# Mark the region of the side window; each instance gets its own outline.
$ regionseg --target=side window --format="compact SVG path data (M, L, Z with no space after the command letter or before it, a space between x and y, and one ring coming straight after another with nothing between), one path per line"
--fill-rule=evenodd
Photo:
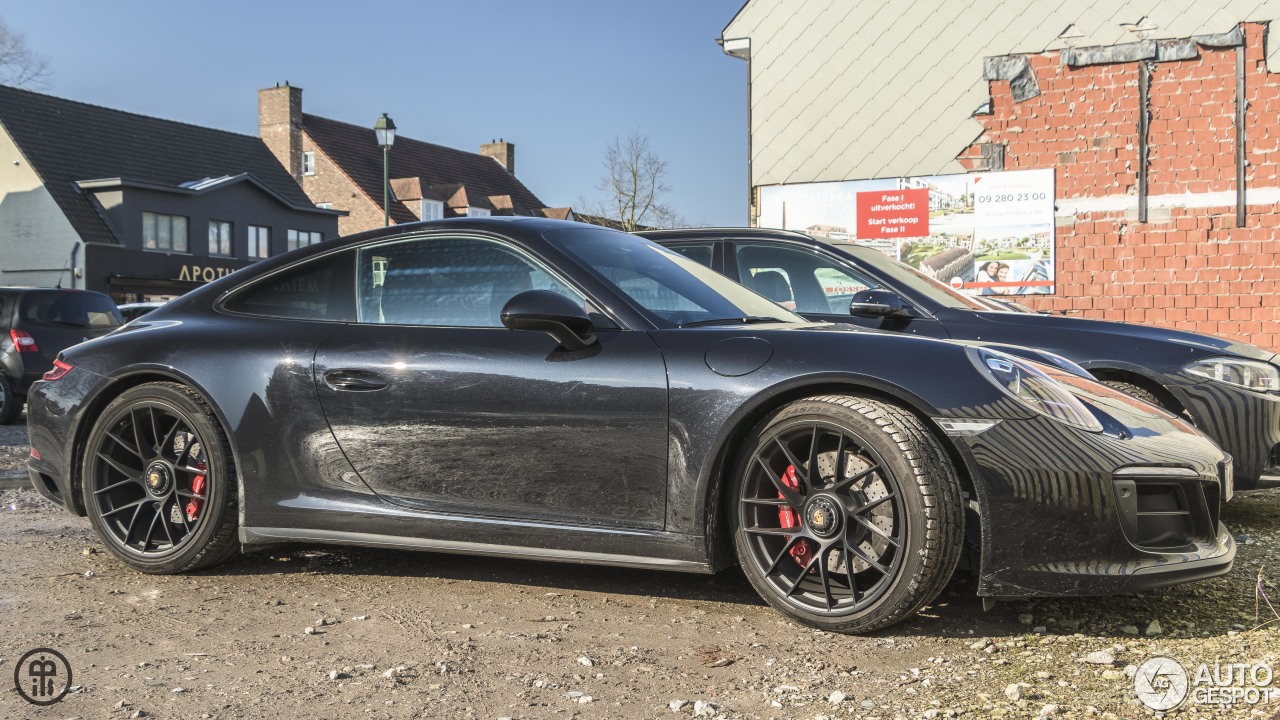
M672 245L668 246L671 250L684 256L706 267L711 268L713 264L714 242L708 242L704 243L695 243Z
M788 309L802 313L847 315L850 300L855 293L869 289L881 289L881 285L857 270L807 249L778 245L736 243L734 251L741 283Z
M532 289L551 290L585 303L583 298L528 257L503 243L486 239L462 237L437 237L406 240L360 249L357 262L359 322L367 323L459 327L501 327L500 310L515 294Z
M351 288L351 270L352 252L341 252L313 260L279 274L272 276L237 293L223 303L223 308L233 312L269 317L350 322L354 316Z
M861 291L882 288L879 284L850 268L827 266L814 269L814 275L820 284L830 312L836 314L847 314L853 295Z

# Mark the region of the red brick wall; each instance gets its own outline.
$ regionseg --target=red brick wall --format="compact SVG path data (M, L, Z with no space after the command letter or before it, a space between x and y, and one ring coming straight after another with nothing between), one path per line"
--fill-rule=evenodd
M1270 349L1280 349L1280 206L1250 204L1245 228L1236 228L1234 200L1226 198L1213 207L1151 207L1148 223L1139 223L1133 210L1090 211L1060 217L1057 229L1057 295L1026 298L1033 307L1095 318L1166 326L1246 340ZM1021 103L1013 103L1008 82L990 82L993 114L977 118L987 127L982 137L960 158L972 167L982 142L1005 144L1005 169L1056 167L1060 213L1065 202L1136 194L1138 165L1139 67L1137 62L1069 68L1056 52L1029 56L1042 94ZM1235 125L1236 49L1200 48L1196 59L1155 63L1151 75L1148 186L1150 196L1235 192ZM1266 72L1263 41L1265 25L1245 24L1246 132L1248 190L1280 186L1280 77Z
M313 175L300 176L301 187L313 203L332 203L333 209L347 211L348 215L339 217L339 235L344 236L384 226L384 213L380 198L376 201L370 198L304 132L302 136L301 151L315 153L315 171Z

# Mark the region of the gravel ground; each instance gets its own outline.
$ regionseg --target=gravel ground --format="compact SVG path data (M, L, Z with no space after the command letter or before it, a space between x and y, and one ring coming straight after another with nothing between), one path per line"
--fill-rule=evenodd
M1274 601L1280 597L1280 490L1239 493L1223 517L1242 541L1235 570L1223 578L1128 597L1010 602L984 612L969 579L959 578L919 617L871 637L840 636L800 628L763 605L738 571L711 577L418 553L298 546L257 553L211 571L172 577L139 575L105 553L86 521L56 509L29 489L12 487L26 452L25 427L0 425L0 544L0 718L175 718L689 718L1156 717L1135 699L1131 668L1150 656L1165 655L1183 662L1268 662L1280 671L1280 625L1265 605L1255 609L1257 578ZM11 667L26 650L43 646L62 650L74 668L75 691L49 709L26 704L10 686ZM1166 717L1280 718L1280 702L1262 706L1185 706Z

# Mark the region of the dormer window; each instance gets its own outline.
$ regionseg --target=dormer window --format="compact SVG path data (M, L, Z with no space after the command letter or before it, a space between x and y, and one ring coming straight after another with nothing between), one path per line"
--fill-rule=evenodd
M434 200L423 198L421 201L421 220L437 220L443 218L444 205L442 201Z
M488 217L492 214L488 209L468 206L467 209L467 217Z

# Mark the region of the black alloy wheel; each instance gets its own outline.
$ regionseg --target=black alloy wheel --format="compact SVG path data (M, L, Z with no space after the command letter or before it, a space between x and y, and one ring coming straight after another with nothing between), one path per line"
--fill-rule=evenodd
M130 389L110 403L96 422L87 443L82 477L84 500L93 527L114 555L143 572L168 573L197 569L221 562L237 551L234 494L228 486L233 473L230 451L217 421L202 400L187 388L173 383L154 383Z
M735 539L740 560L749 579L769 604L806 625L843 632L867 632L900 621L934 598L950 576L960 555L962 520L957 473L937 439L913 415L893 405L862 397L829 396L802 400L785 407L762 425L741 462L735 513Z

